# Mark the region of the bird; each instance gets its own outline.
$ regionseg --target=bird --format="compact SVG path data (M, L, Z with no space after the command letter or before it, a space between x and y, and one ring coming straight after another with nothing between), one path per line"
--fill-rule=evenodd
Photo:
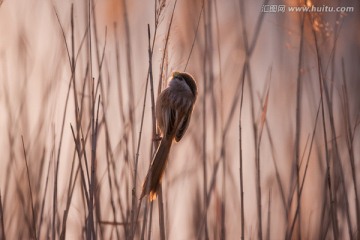
M145 178L142 188L140 199L147 195L149 196L149 201L155 200L157 196L157 191L161 181L167 163L168 157L173 141L179 142L184 135L188 127L196 100L198 94L196 81L189 73L174 71L168 80L168 85L159 95L156 102L155 113L156 118L161 137L161 141L154 156L150 167Z

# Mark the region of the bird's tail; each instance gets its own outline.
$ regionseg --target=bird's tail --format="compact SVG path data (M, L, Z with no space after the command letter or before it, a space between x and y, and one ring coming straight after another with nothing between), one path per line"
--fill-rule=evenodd
M160 184L162 176L164 172L166 165L171 146L172 142L172 140L173 139L164 137L161 141L161 142L157 150L153 160L150 168L143 184L142 191L140 198L140 199L144 197L145 195L149 194L149 200L152 201L156 199L157 194L157 190Z

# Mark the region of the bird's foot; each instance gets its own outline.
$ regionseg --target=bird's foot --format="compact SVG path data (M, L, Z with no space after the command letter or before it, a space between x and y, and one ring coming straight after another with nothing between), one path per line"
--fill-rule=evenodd
M162 140L162 136L161 138L160 134L155 134L154 138L153 136L153 140L154 142L161 141Z

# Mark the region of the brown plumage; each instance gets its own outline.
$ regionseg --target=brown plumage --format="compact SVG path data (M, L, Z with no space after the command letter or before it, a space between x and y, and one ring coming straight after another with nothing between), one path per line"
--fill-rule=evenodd
M157 99L156 106L156 117L158 125L162 135L162 139L153 159L152 163L145 179L140 198L142 198L146 195L149 195L149 200L151 201L155 199L160 182L166 166L168 157L173 140L179 142L182 138L188 127L190 121L193 108L197 95L197 88L195 80L190 74L182 72L174 72L169 80L168 87L163 90Z

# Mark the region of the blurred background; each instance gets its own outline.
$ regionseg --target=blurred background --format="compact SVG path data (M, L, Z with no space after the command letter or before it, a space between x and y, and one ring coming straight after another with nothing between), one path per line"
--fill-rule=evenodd
M360 114L360 25L359 0L337 0L311 1L175 0L134 1L124 0L45 1L1 0L0 5L0 225L0 239L282 239L358 239L360 226L359 187L360 136L359 132ZM189 72L197 81L199 93L190 125L182 141L173 145L163 180L161 197L150 203L145 199L139 200L143 182L155 150L154 141L153 101L174 70Z

